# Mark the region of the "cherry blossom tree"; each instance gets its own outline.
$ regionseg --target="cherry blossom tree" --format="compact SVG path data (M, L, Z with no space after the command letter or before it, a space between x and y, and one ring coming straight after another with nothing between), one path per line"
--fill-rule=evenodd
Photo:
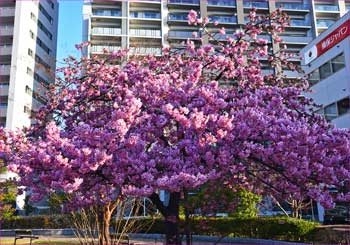
M188 17L190 24L199 26L212 44L197 47L190 39L183 50L164 49L162 57L128 57L127 50L110 53L106 52L104 59L97 57L77 59L70 57L66 59L67 65L59 70L61 74L49 92L49 103L34 115L35 124L24 132L22 139L10 142L16 146L16 150L7 155L11 171L18 173L20 177L20 184L31 189L33 200L39 200L52 192L63 191L70 196L66 208L73 209L97 205L100 211L100 244L110 244L109 231L110 221L118 199L126 196L149 197L164 217L167 230L166 239L167 244L179 244L179 203L183 193L202 186L211 181L217 181L236 189L242 188L258 194L270 194L281 201L292 194L295 198L308 197L330 207L335 199L349 199L350 157L349 130L334 128L320 116L313 113L313 102L303 96L308 82L300 78L288 83L280 74L266 76L262 73L260 59L265 57L272 67L295 69L287 61L288 53L269 54L268 40L261 38L261 34L270 34L276 43L282 42L278 36L288 24L288 17L279 10L267 17L256 17L254 10L250 14L251 22L247 24L246 30L232 34L226 34L224 28L220 28L218 34L227 36L224 41L216 41L216 35L208 31L212 24L206 19L198 18L197 13L191 10ZM161 202L159 195L160 190L166 190L170 195L168 202ZM334 196L328 191L329 184L343 191Z

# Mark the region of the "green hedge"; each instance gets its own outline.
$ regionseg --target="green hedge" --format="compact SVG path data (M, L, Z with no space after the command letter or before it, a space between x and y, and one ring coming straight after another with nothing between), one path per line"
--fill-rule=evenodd
M1 228L4 229L54 229L69 228L73 225L68 215L56 215L52 216L44 215L39 215L37 216L15 216L9 219L5 220L1 222Z
M191 221L191 225L192 233L200 235L221 236L233 237L271 239L275 240L296 241L309 241L311 236L319 225L318 223L284 217L262 217L241 219L225 217L226 218L196 218ZM70 228L72 224L67 216L40 216L18 217L17 218L5 221L2 225L2 229L39 228L47 229L62 228ZM138 232L142 233L144 232L153 233L164 233L165 231L164 221L159 218L153 220L154 222L151 227L145 227ZM152 223L152 219L149 218L145 219L138 219L137 222L144 222ZM184 223L181 219L180 228L183 232Z

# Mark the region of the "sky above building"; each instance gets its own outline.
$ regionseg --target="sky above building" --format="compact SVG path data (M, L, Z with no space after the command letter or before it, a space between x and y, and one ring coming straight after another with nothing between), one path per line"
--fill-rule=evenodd
M82 12L83 0L59 0L59 21L58 30L57 53L57 68L66 56L72 55L76 57L81 55L75 48L75 44L82 43Z

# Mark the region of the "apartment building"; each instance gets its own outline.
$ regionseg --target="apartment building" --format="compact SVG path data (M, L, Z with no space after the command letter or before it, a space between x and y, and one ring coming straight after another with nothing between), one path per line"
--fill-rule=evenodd
M41 105L46 103L45 95L45 91L48 85L54 81L54 77L57 40L58 14L58 1L50 0L17 1L13 0L1 0L0 3L0 125L10 129L20 128L24 126L29 126L31 122L30 117L31 113L39 108Z
M149 54L161 55L161 47L168 46L175 48L181 48L181 42L190 38L198 45L205 44L211 42L204 35L201 40L199 32L197 38L193 38L193 32L198 32L198 27L187 25L187 14L192 9L197 11L203 17L208 17L211 22L218 21L220 25L225 27L227 35L231 35L244 26L248 15L254 6L259 14L267 14L281 7L291 18L291 26L287 28L282 37L287 45L287 50L283 50L280 46L273 43L267 35L271 52L276 52L280 50L292 53L298 53L306 45L330 26L350 9L350 2L343 0L338 1L326 0L287 0L283 1L271 0L267 1L231 0L137 0L125 1L117 0L111 1L91 0L84 3L83 12L83 40L92 42L85 55L102 54L104 49L111 50L117 50L123 48L129 48L132 54L142 55ZM297 77L297 73L290 71L284 71L288 77ZM266 63L265 72L273 72ZM298 58L292 62L299 63ZM215 30L211 24L210 29Z
M58 16L58 5L57 1L51 0L30 0L26 1L2 0L0 2L0 126L10 129L22 128L31 124L30 114L46 103L45 92L50 83L54 82L57 40ZM17 197L16 204L16 208L20 211L24 208L25 193ZM11 177L15 177L15 173L8 172L0 174L0 182Z

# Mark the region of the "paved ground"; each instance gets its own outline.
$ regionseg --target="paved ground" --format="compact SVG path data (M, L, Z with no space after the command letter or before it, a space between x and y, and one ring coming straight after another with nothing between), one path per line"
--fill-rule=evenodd
M75 237L59 236L39 236L39 240L37 240L32 244L38 244L45 245L43 244L52 245L50 244L59 245L68 245L70 244L75 245L79 244L79 240ZM216 244L220 245L227 244L282 244L283 242L272 241L260 240L238 239L234 242L233 241L229 242L224 242L216 243L217 239L210 241L203 241L202 239L197 241L195 239L192 244ZM136 238L130 240L131 244L138 245L145 244L156 245L160 245L164 244L162 239L158 238L153 239L153 238ZM0 237L0 245L8 245L13 244L14 237ZM24 244L29 244L29 239L18 240L17 244L21 245ZM182 242L185 244L185 241Z

